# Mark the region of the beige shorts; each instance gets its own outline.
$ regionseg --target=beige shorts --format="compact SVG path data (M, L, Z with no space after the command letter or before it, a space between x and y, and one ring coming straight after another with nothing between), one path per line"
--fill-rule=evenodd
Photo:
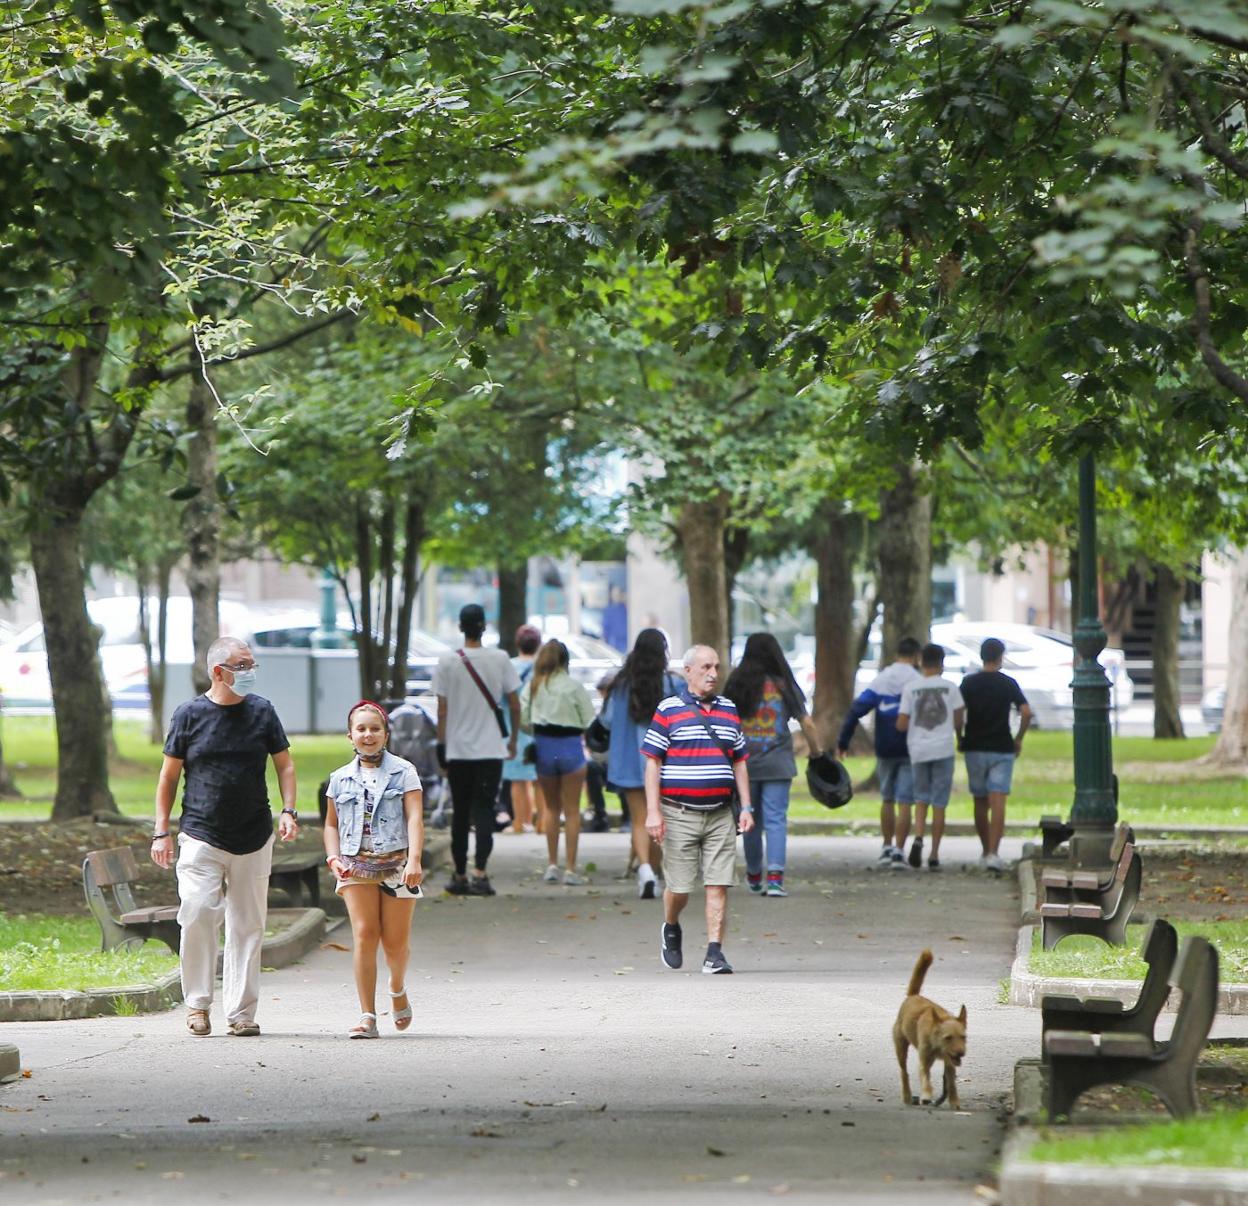
M661 806L666 829L663 844L663 872L667 888L672 892L686 894L701 884L709 886L731 886L735 880L736 827L731 806L726 805L709 812L689 810L663 802Z

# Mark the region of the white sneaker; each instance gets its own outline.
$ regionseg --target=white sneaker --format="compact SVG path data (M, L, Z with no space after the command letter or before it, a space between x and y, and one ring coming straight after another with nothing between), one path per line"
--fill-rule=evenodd
M987 855L981 855L978 860L977 865L978 869L982 871L987 871L989 866Z
M1003 860L996 854L990 854L985 857L985 867L990 872L999 874L1005 870Z
M638 868L638 893L640 899L654 899L657 892L657 878L649 864L644 864Z
M547 883L558 883L560 876L558 867L554 864L550 864L547 868L543 876L543 881Z
M884 845L876 861L878 866L886 866L891 862L893 847L890 845Z
M565 870L563 877L563 884L566 886L580 886L586 883L584 878L578 874L570 870Z

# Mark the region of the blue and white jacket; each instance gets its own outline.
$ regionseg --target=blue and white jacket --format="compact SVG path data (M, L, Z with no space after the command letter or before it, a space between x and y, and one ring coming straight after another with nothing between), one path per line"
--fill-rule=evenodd
M902 690L907 682L920 677L919 671L908 662L895 662L883 670L854 701L845 720L838 738L838 748L847 749L859 722L874 709L876 714L874 728L874 746L877 758L908 758L906 735L896 727Z
M418 789L421 783L412 764L386 750L379 768L382 787L380 797L374 802L371 820L372 847L375 854L388 853L408 848L408 835L403 802L405 786L407 790ZM332 772L326 794L333 800L337 817L341 852L346 855L359 854L363 833L366 804L358 759Z

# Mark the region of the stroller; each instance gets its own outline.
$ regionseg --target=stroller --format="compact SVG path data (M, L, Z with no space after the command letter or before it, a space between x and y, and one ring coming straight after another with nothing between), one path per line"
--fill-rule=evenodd
M424 791L424 807L427 823L436 828L445 828L448 823L450 799L448 786L437 762L436 751L436 723L420 703L409 700L397 702L386 701L390 723L389 749L394 754L411 762L419 774Z

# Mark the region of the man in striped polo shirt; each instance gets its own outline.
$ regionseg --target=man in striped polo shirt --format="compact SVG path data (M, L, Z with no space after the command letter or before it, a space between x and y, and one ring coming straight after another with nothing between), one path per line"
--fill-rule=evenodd
M666 884L661 942L661 961L673 971L683 964L680 916L698 882L705 884L708 950L701 970L707 974L731 974L733 970L721 951L726 919L727 888L734 882L736 833L732 803L734 786L741 800L740 832L753 828L744 739L734 703L715 692L720 670L719 654L707 646L694 646L683 656L687 687L660 702L640 748L645 757L646 831L662 845Z

